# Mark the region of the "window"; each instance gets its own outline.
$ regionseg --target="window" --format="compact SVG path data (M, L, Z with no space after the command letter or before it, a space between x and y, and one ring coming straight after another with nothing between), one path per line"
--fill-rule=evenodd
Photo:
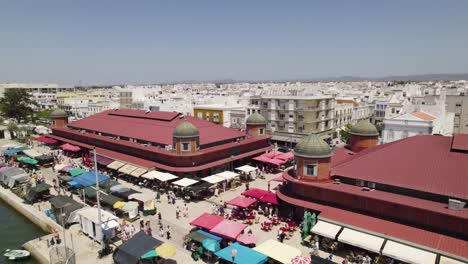
M201 112L197 112L197 117L200 119L204 118L203 117L203 113Z
M304 165L304 174L308 176L311 176L316 177L317 175L317 171L318 165L316 164L306 164L308 165Z
M259 135L264 135L264 128L260 128L259 131Z
M182 151L190 151L190 143L181 143L181 147Z

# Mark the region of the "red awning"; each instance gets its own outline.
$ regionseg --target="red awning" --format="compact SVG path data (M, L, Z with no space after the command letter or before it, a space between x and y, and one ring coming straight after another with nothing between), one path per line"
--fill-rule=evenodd
M261 197L259 200L261 202L269 203L274 205L278 205L279 203L277 199L277 197L275 193L269 192L269 193Z
M255 199L241 196L238 197L233 199L227 202L227 204L235 206L242 208L247 208L256 203L256 201Z
M80 151L81 149L80 147L72 145L68 143L64 144L59 147L62 148L64 150L74 152Z
M285 154L285 153L275 150L272 151L261 155L267 158L272 159L276 158L277 156Z
M213 228L223 221L224 221L224 217L219 216L206 213L204 213L195 219L190 222L191 225L208 230L212 229Z
M58 142L59 141L49 138L48 138L44 136L39 136L34 139L37 141L38 141L48 144L54 144Z
M263 196L269 193L268 191L260 189L254 188L252 188L248 190L243 192L242 195L249 197L250 197L254 198L259 199Z
M232 239L236 239L239 235L247 226L246 224L239 223L232 221L228 220L224 220L210 230L211 233L224 237Z
M288 152L286 153L280 154L275 157L277 159L283 160L286 161L293 160L294 158L294 154L292 152Z

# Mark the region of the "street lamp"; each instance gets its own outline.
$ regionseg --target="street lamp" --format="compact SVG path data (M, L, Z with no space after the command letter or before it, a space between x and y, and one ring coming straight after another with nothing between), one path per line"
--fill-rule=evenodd
M232 259L232 263L236 262L235 261L235 258L238 252L237 253L237 249L232 249L231 252Z

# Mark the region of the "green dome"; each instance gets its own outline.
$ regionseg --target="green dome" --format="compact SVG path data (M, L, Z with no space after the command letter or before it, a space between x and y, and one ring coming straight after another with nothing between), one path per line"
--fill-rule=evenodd
M324 158L331 157L332 153L331 149L325 141L315 134L312 134L303 138L302 138L300 142L295 146L294 151L294 155L297 156L307 158Z
M199 136L199 132L197 128L191 123L185 120L174 129L173 133L173 137L178 138L188 138L197 137Z
M248 125L265 125L267 124L267 120L261 115L257 113L254 113L247 118L246 123Z
M350 131L350 134L354 135L363 136L377 136L379 135L376 127L368 121L366 120L361 120L353 126L352 127Z
M68 117L68 115L65 111L60 109L57 109L53 111L50 115L51 118L61 118Z

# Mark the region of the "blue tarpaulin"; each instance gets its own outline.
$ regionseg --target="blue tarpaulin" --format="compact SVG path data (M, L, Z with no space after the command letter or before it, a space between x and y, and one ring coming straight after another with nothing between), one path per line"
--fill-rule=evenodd
M73 181L77 183L78 183L78 185L82 187L86 187L91 186L96 184L96 180L95 171L88 171L90 172L86 172L76 177L74 177ZM98 176L98 181L101 182L109 179L109 177L99 173Z
M213 239L217 241L221 241L222 239L221 237L214 235L203 230L197 230L197 232L209 238Z
M27 148L24 147L18 147L16 148L4 150L4 155L10 155L16 153L18 153Z
M231 253L233 249L237 250L236 256L233 263L242 264L262 264L268 262L268 256L247 247L243 246L238 243L233 244L215 253L218 257L230 262L232 262L232 255Z
M75 181L68 181L67 184L73 187L77 187L79 184Z

